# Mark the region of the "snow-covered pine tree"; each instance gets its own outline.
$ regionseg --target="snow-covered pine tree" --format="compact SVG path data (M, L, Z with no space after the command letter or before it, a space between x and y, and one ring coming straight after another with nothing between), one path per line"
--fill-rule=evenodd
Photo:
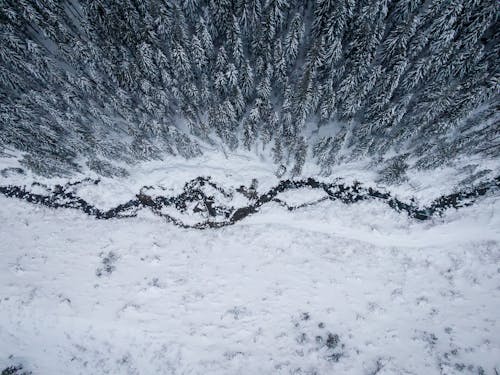
M375 1L331 0L286 1L282 0L189 0L185 1L85 0L0 0L0 143L25 151L27 163L45 174L44 163L58 172L76 170L76 157L94 160L120 159L129 162L143 158L159 157L161 153L198 154L196 137L251 149L255 141L273 145L276 162L293 163L297 174L308 152L327 174L336 163L352 158L375 157L382 160L386 154L411 155L406 162L421 158L420 167L432 167L469 153L498 158L498 74L500 41L497 0L379 0ZM315 137L317 127L323 128L324 137ZM188 124L187 128L175 128L180 123Z

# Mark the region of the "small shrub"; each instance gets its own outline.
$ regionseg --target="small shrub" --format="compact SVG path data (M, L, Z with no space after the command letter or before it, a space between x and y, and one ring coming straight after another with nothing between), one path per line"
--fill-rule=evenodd
M118 257L114 252L110 251L107 255L104 255L104 253L101 253L102 261L102 267L97 268L96 273L97 277L107 276L111 275L114 270L116 269L115 264L118 259Z
M10 366L2 370L2 371L0 375L30 375L33 373L30 371L23 371L23 366L21 365L16 365L14 366Z
M385 184L399 184L407 180L406 172L409 166L406 162L407 155L401 155L391 159L386 163L386 167L381 170L378 177L377 182Z

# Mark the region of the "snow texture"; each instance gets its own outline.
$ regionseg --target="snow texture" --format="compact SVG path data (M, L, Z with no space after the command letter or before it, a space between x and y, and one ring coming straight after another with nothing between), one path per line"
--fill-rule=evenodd
M467 374L496 374L500 369L500 267L500 199L491 195L473 206L447 212L444 216L420 224L374 200L351 205L327 201L291 212L274 203L263 208L260 213L231 227L203 231L177 228L146 212L127 220L98 221L73 210L54 210L0 197L0 248L3 259L0 268L0 368L20 364L35 374ZM99 190L94 196L109 196Z

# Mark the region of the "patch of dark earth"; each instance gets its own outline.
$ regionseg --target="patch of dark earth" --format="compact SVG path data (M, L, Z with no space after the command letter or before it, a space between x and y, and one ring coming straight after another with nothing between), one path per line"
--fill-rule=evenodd
M282 180L274 187L259 195L256 190L257 180L252 181L251 187L242 186L234 191L228 191L212 181L210 177L198 177L186 183L181 193L173 196L156 196L147 194L147 190L154 190L153 186L143 186L135 198L108 210L98 208L81 197L75 192L75 188L83 184L99 184L100 180L86 179L52 187L35 182L30 186L45 190L45 194L35 193L25 186L8 185L0 187L0 193L7 197L17 198L31 203L53 208L67 208L76 209L98 219L107 219L135 217L141 209L147 209L171 223L180 227L197 229L218 228L232 225L258 212L264 205L275 202L293 211L303 207L315 205L325 200L336 201L348 204L371 200L382 202L395 211L405 213L410 217L420 221L427 220L433 217L442 215L446 210L469 206L475 203L479 197L497 193L500 189L500 176L479 184L474 187L450 194L441 196L424 207L417 206L415 199L404 201L397 199L387 192L364 186L357 181L352 184L320 182L312 178L297 180ZM325 192L325 197L309 203L293 206L279 199L278 194L302 188L321 190ZM183 214L189 213L200 214L203 220L194 224L186 224L182 220L164 212L164 208L173 208ZM230 201L236 194L241 194L249 201L248 205L238 208L219 202L222 198Z

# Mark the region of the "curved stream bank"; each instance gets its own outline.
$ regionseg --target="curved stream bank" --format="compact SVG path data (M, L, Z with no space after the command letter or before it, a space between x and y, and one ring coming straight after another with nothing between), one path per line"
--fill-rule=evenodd
M144 192L154 188L150 186L143 187L134 199L107 210L100 209L79 196L73 189L80 184L99 184L99 180L86 179L52 187L33 182L32 186L46 190L45 194L31 192L26 186L9 185L0 187L0 193L7 197L17 198L31 203L53 208L73 208L99 219L135 217L140 209L149 209L155 214L180 227L197 229L218 228L234 224L250 215L257 213L261 207L270 202L276 202L291 211L307 206L313 205L325 200L340 201L345 204L352 204L360 201L375 200L383 202L396 211L405 213L417 220L425 220L441 214L448 209L470 206L480 197L500 189L500 175L494 179L480 184L474 188L439 197L424 207L420 207L412 200L405 202L394 197L389 193L368 187L356 182L351 185L320 182L312 178L301 180L284 180L260 196L254 189L242 186L234 191L228 191L215 183L208 177L198 177L186 183L181 193L173 196L152 196ZM277 198L280 193L301 188L319 189L325 192L325 197L309 203L293 206ZM249 204L238 208L219 202L213 194L206 192L207 188L212 189L226 198L230 199L236 194L241 194L248 199ZM163 210L167 208L173 208L183 214L192 212L203 216L203 221L193 224L187 224Z

